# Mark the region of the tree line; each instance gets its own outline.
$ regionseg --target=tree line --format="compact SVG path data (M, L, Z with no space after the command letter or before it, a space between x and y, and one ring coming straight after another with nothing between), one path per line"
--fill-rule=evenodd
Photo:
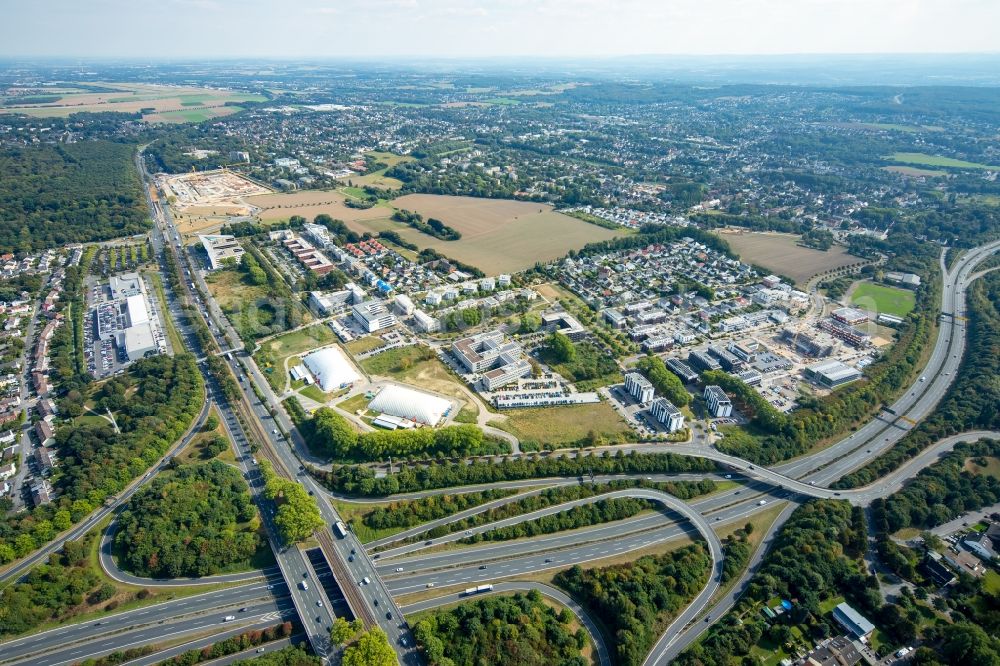
M657 509L659 505L655 502L646 498L615 497L573 507L557 513L475 534L458 541L464 544L474 544L482 542L504 541L544 534L548 534L621 520L632 517L644 511Z
M386 506L378 506L363 516L362 521L367 527L374 529L406 528L442 518L482 504L507 497L516 493L514 489L491 489L483 491L429 496L414 500L392 502Z
M357 432L347 419L328 407L317 409L313 416L311 426L304 429L311 450L327 455L339 461L348 460L365 461L384 460L390 457L428 457L438 455L445 455L453 457L510 453L510 446L506 441L486 437L481 429L471 424L462 424L438 428L424 427L391 431L377 430L361 433Z
M414 542L430 538L435 538L504 520L568 502L596 496L616 490L639 487L662 490L683 499L687 499L714 491L716 487L714 480L656 482L626 479L600 483L581 483L577 485L564 485L548 488L536 494L529 495L459 520L435 527L407 541ZM576 514L576 519L587 520L583 514ZM614 518L599 520L595 518L595 522L605 522ZM607 515L611 515L612 505Z
M368 496L386 496L398 493L475 484L549 477L583 476L591 474L629 474L711 472L716 470L715 463L707 459L666 453L654 454L624 453L620 451L613 454L566 456L545 456L537 455L491 461L487 460L439 464L435 462L417 466L404 466L399 472L377 478L373 469L364 465L334 465L329 471L310 467L310 473L332 491L349 495Z

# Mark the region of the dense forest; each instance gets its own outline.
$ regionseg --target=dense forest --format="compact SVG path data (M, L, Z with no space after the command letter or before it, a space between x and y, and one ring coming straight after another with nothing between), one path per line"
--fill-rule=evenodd
M250 561L263 542L256 530L256 512L246 484L237 470L219 461L209 463L179 466L170 474L161 474L132 498L119 517L115 545L120 566L136 575L158 578L199 577L250 566Z
M932 415L923 421L886 452L837 482L834 487L846 488L864 485L890 472L939 439L968 430L1000 430L1000 385L996 380L1000 373L1000 274L995 272L986 275L973 285L968 300L967 351L958 372L956 380Z
M311 450L329 456L338 461L372 461L393 458L479 455L509 453L510 449L508 442L486 437L476 425L466 424L436 428L419 428L390 431L378 430L359 434L346 419L329 408L321 408L315 412L310 424L304 428Z
M355 465L334 465L330 471L310 467L310 472L329 489L341 493L364 496L385 496L399 493L472 484L561 476L580 476L595 474L637 474L681 472L711 472L716 470L716 465L707 459L669 454L625 454L621 451L611 455L605 452L598 456L584 455L572 458L560 456L552 457L531 456L494 462L479 461L441 464L433 462L417 467L405 467L398 473L376 478L374 470L367 466Z
M596 617L600 618L611 634L611 650L614 661L622 666L637 666L642 663L660 632L698 593L706 583L711 569L711 559L707 550L701 543L695 543L662 555L646 556L626 564L588 569L577 566L557 573L555 583L567 591Z
M587 666L580 652L588 643L587 633L581 628L573 632L570 627L574 619L568 609L557 611L543 601L540 593L534 590L525 594L491 597L461 604L453 608L431 612L414 625L414 635L430 666L456 666L468 664L491 664L497 666Z
M70 144L0 147L0 173L4 174L0 186L0 252L25 252L73 243L96 241L145 232L149 226L141 184L133 162L134 145L104 141L84 141Z
M110 409L115 415L118 431L107 424L96 425L64 424L56 429L55 446L59 462L51 481L58 495L55 501L9 517L0 524L0 564L24 556L91 512L107 498L121 492L128 484L156 462L190 425L203 405L203 384L194 357L188 354L173 356L158 356L137 361L123 374L108 381L93 396L97 410Z

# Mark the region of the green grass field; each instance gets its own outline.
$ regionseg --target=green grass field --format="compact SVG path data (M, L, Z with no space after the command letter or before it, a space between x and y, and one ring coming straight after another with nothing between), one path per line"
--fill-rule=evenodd
M915 295L912 291L893 287L889 287L868 282L862 282L856 286L851 297L852 304L867 310L894 315L902 317L912 311L915 303Z
M505 410L503 414L508 417L506 421L495 420L491 424L515 435L524 442L538 442L543 448L548 446L563 447L576 445L586 438L591 431L614 443L631 431L629 428L608 403L603 401L595 404L575 405L548 408Z
M890 160L903 163L935 167L944 167L966 169L1000 169L1000 166L993 166L945 157L916 152L896 152L886 158Z

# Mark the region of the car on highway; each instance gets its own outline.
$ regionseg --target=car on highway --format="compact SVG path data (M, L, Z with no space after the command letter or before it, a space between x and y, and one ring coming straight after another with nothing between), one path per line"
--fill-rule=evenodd
M390 612L386 612L385 616L387 620L391 620L392 618L392 613Z
M485 565L480 565L479 568L480 570L484 570L487 569L487 565L483 564Z
M403 637L400 637L400 643L403 647L407 647L408 646L408 642L405 636L401 636Z
M378 599L373 599L373 605L377 607L379 604L379 603Z
M436 585L435 584L434 582L428 582L425 587L428 588L432 588Z
M318 607L322 607L323 605L323 601L320 599L319 598L316 602L316 604Z
M305 581L300 582L300 584L301 590L308 590L308 583Z
M234 615L224 616L223 622L226 622L235 620L236 618Z
M366 585L370 584L371 581L369 577L368 578L367 576L363 578L362 582Z
M767 500L761 499L758 503L759 506L763 506L767 504Z

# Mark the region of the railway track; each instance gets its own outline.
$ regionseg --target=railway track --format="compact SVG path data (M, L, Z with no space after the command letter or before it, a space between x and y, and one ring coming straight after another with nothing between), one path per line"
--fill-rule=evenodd
M365 625L366 629L377 625L378 621L354 584L353 578L337 552L331 535L327 526L315 531L315 536L347 603L355 617L361 619ZM241 419L252 431L251 435L259 445L258 455L270 462L276 474L290 481L297 482L296 478L273 449L269 439L260 422L253 414L249 413L250 408L242 398L233 402ZM321 497L317 501L323 501Z

